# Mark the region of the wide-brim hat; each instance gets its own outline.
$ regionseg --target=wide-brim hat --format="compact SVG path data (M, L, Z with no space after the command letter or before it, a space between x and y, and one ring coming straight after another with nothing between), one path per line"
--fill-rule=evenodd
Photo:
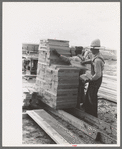
M92 41L90 46L86 47L90 49L92 48L97 49L105 49L105 47L103 46L101 46L100 41L99 39L96 39Z

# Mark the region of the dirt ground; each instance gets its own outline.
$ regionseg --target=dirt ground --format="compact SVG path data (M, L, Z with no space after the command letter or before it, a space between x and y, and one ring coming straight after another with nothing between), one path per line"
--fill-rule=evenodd
M44 130L40 128L36 123L37 122L35 122L30 118L24 118L23 121L23 127L22 125L23 133L22 131L23 135L22 144L55 144L55 142L43 131Z
M55 144L55 143L40 127L30 118L24 118L23 120L23 124L22 128L23 132L22 131L23 139L22 143L25 144ZM117 104L107 101L103 99L99 99L98 102L98 118L99 118L104 121L110 124L112 124L116 125L117 119ZM113 61L107 60L105 64L104 74L110 75L112 76L116 76L117 74L117 70L116 72L117 66L117 61ZM23 88L25 87L29 88L33 88L35 81L34 79L29 81L27 81L23 79Z

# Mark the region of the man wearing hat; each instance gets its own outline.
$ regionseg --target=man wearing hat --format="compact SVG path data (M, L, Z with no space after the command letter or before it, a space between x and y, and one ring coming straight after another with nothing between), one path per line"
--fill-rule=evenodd
M91 64L91 77L87 77L85 74L81 75L80 78L82 81L82 85L84 86L86 82L89 82L88 88L86 93L82 107L84 107L85 112L86 112L96 117L97 117L97 97L98 89L100 88L102 81L104 65L104 59L102 55L99 50L103 48L100 44L100 40L99 39L95 39L97 40L92 41L91 46L89 47L92 54L92 59L87 61L81 62L83 64Z

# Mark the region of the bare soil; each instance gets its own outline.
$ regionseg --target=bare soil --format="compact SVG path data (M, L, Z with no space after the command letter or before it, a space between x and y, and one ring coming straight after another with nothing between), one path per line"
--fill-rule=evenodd
M55 142L43 131L44 130L40 128L42 127L40 127L30 118L23 118L23 125L22 123L23 127L22 125L23 133L22 131L23 135L23 139L22 143L25 144L55 144Z

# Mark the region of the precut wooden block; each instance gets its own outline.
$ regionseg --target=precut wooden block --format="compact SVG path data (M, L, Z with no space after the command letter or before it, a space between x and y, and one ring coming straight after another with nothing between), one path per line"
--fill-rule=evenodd
M64 67L65 66L58 66L54 65L52 66L48 66L45 68L44 66L44 71L41 72L45 73L45 79L41 79L39 75L38 76L36 79L36 83L38 87L38 92L39 96L41 96L40 100L43 102L56 109L64 108L75 107L77 103L78 88L79 82L79 69L68 66Z
M56 46L60 46L69 47L69 41L63 40L49 39L44 39L40 40L40 43L39 44L43 46L51 45Z
M40 40L39 49L39 61L42 62L48 63L50 65L55 64L68 65L68 63L63 61L53 53L53 50L58 50L56 51L60 53L59 54L69 57L71 56L69 45L69 41L59 40L50 39L46 39L44 40Z

